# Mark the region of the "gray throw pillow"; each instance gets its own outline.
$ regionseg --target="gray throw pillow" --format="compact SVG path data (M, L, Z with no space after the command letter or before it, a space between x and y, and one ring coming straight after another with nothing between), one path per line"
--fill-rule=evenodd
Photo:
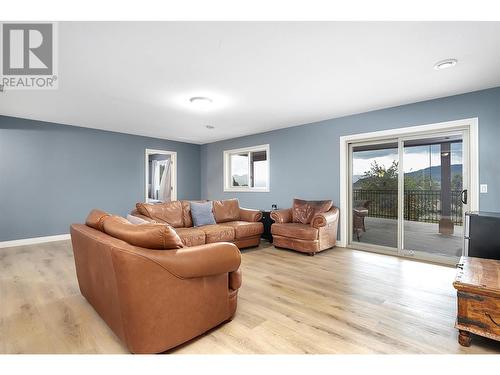
M194 202L190 202L191 214L194 228L195 227L201 226L205 225L216 224L212 210L212 202L210 201L202 203Z

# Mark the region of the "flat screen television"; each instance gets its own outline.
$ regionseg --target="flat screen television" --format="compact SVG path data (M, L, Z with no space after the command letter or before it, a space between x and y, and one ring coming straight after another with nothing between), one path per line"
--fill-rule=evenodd
M465 254L471 257L494 259L500 260L500 213L486 212L468 212L465 216Z

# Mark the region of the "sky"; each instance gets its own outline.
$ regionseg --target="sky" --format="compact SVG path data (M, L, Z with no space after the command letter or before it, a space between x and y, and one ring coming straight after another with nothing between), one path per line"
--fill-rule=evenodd
M231 159L231 175L247 176L246 179L246 183L248 183L248 155L233 155ZM254 187L265 187L268 173L268 161L259 161L254 163Z
M440 145L433 145L431 146L421 146L405 147L403 164L405 173L427 168L430 166L439 166L441 161L440 158ZM353 152L353 176L363 175L365 171L369 170L372 163L376 160L378 164L389 168L394 160L398 160L398 152L397 148L383 150L361 151ZM452 143L451 148L451 164L462 164L462 143Z

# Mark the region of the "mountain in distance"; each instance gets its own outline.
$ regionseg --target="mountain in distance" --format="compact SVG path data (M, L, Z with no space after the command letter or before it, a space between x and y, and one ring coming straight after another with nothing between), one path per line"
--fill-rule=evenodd
M232 175L233 181L237 183L238 184L234 186L248 186L248 175L244 174L246 175Z
M405 173L405 175L416 179L424 177L422 176L429 177L430 176L433 181L440 183L441 181L441 166L434 166L415 171ZM462 164L452 164L451 167L451 175L452 177L457 174L462 175Z
M352 183L355 183L362 178L363 178L363 175L353 175L352 178Z
M432 180L440 184L441 182L441 166L433 166L422 169L405 173L405 177L410 177L418 180L419 178L428 177L430 176ZM354 188L361 188L361 184L364 179L363 175L353 175L352 181ZM452 177L457 174L462 175L463 172L462 168L462 164L452 164L451 167L451 175Z

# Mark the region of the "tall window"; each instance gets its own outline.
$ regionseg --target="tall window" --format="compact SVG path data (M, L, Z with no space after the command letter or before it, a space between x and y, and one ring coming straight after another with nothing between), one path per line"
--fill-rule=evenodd
M260 146L250 147L241 149L224 151L224 191L244 191L269 192L269 145L262 145Z

